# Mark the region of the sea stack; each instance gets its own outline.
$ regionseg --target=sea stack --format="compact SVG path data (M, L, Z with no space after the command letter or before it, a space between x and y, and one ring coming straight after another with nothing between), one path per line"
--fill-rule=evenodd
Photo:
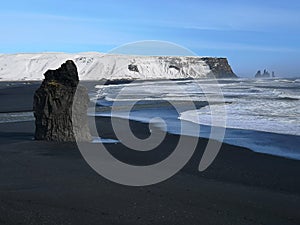
M62 142L75 141L75 133L77 141L87 141L91 140L87 119L87 110L89 103L89 99L87 89L79 84L79 79L76 65L73 61L68 60L60 66L62 67L55 70L49 70L44 74L45 78L39 88L35 91L33 107L34 112L36 129L35 132L35 140L42 140Z

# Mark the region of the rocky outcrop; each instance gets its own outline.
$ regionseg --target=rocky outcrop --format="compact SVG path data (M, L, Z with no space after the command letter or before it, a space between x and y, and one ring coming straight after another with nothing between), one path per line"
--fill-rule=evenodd
M264 70L262 74L260 70L259 69L255 75L255 78L270 78L271 76L269 72L265 69ZM272 72L272 77L274 77L274 72Z
M36 90L34 97L33 109L34 111L36 129L35 132L35 139L39 140L56 141L60 142L69 141L75 141L75 133L79 141L87 141L91 139L87 122L87 110L89 103L88 93L86 88L78 84L79 80L77 69L73 61L68 60L56 70L49 70L44 74L45 78L38 90Z
M233 71L231 67L228 62L227 58L221 58L205 57L200 58L205 61L205 63L209 66L211 71L215 78L236 78L237 76Z
M129 66L128 64L128 70L130 71L139 72L137 65L130 64Z

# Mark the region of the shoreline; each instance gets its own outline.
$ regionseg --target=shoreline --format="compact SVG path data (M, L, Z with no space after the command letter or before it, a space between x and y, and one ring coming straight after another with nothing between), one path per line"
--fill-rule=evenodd
M108 224L222 224L238 225L243 224L297 224L300 220L299 212L300 204L300 181L299 177L300 165L298 161L256 153L247 149L224 144L216 159L208 169L203 172L197 170L207 139L200 138L196 151L190 160L183 169L172 177L165 181L154 185L142 187L129 187L111 182L96 173L84 160L75 143L60 143L32 140L34 128L34 121L16 123L0 124L0 154L1 166L0 177L1 181L0 190L0 221L4 224L15 224L23 222L26 217L26 224L38 225L46 221L50 224ZM167 134L165 139L159 147L149 152L137 152L124 147L121 143L109 144L104 144L110 153L120 160L135 165L146 165L154 163L168 156L179 138L178 135ZM102 118L98 120L101 136L107 138L115 137L111 130L111 124L109 119ZM131 121L133 132L138 134L140 138L146 138L149 133L147 124Z
M202 156L204 147L207 143L208 139L199 137L197 148L189 162L184 167L180 173L183 172L193 175L199 175L212 180L220 180L234 183L240 179L244 169L249 170L253 169L252 181L237 183L266 188L268 189L292 193L300 193L300 179L290 179L291 176L298 176L298 171L300 171L300 165L299 160L292 159L266 154L254 152L250 149L238 146L223 143L220 151L216 158L208 169L202 172L198 172L198 165ZM128 163L135 163L140 160L142 161L137 163L138 165L144 163L148 164L168 156L172 152L174 145L176 145L180 135L167 133L161 145L149 152L144 152L134 151L128 148L121 143L104 143L108 148L107 150L118 158L125 161L132 157L133 161ZM20 139L22 143L28 145L40 145L44 144L49 145L69 145L76 146L75 142L60 143L34 140L34 121L26 121L22 122L18 122L4 123L0 124L1 137L0 140L0 145L6 145L5 140L9 143L19 144ZM110 118L99 118L97 121L98 132L101 138L110 139L117 139L111 125ZM131 120L130 126L134 133L140 138L146 138L150 135L149 127L149 123L147 123ZM229 171L224 171L225 168L230 170L229 175L233 175L233 168L238 168L236 176L229 177L224 174ZM275 182L273 178L269 176L272 172L276 174L277 181ZM261 175L266 179L262 182L257 182ZM124 123L125 119L119 118L120 123ZM251 168L251 162L255 162L255 167ZM277 186L271 186L273 182L277 183ZM240 162L236 161L237 158L243 159ZM220 167L224 168L219 171L215 171ZM273 167L267 168L268 164ZM98 143L89 143L93 145ZM159 152L162 148L163 152Z
M33 225L48 224L68 224L77 225L88 224L92 225L123 224L172 224L176 225L195 224L218 224L231 225L250 224L295 225L299 223L300 195L300 161L257 153L245 148L224 144L216 158L208 169L203 172L198 172L198 166L207 142L206 138L197 138L199 142L195 152L184 168L168 180L154 185L142 187L130 187L114 183L105 179L90 168L80 153L75 143L58 143L33 140L34 128L34 121L24 122L0 123L0 130L0 207L0 224L29 224ZM168 133L162 143L152 151L144 152L133 151L125 147L122 143L104 144L109 152L118 159L134 165L148 165L160 161L170 155L177 143L180 136ZM13 88L0 91L0 111L10 111L28 109L32 106L32 95L35 87L26 86L19 89ZM99 135L104 138L115 138L111 125L110 118L96 118ZM150 134L148 124L130 120L129 122L134 134L141 138L147 138Z
M252 184L259 185L266 183L270 183L266 186L279 190L283 190L286 184L284 180L281 187L272 187L271 183L275 182L270 180L268 173L276 172L278 176L278 182L280 181L279 176L283 180L289 176L289 173L297 173L300 169L300 164L299 160L292 159L266 154L254 152L253 150L247 148L224 143L223 143L220 151L216 158L210 167L203 172L198 172L198 165L202 156L203 152L208 140L207 138L196 137L198 140L197 148L191 159L182 170L192 174L206 174L212 179L226 178L227 181L239 181L243 172L248 173L242 170L251 170L251 165L260 167L260 169L253 168L252 182ZM116 139L113 129L111 125L110 118L99 118L96 122L98 128L99 126L98 132L101 137L106 138ZM149 123L142 122L131 120L130 123L131 128L136 135L140 138L146 138L150 135L149 128ZM162 148L169 149L173 147L177 142L181 135L167 133L166 138L158 149ZM154 160L157 156L155 152L157 153L157 149L153 149L153 155L150 150L146 155L147 160ZM292 166L296 166L295 169L287 169L291 172L283 171L280 173L279 168L283 167L280 164ZM226 171L230 168L229 174L232 175L234 166L240 174L235 177L230 177L226 175ZM119 157L124 156L130 158L126 154L132 153L132 150L125 147L122 154ZM299 186L299 194L300 192L300 179L298 184L295 183L289 187L298 193L296 186ZM140 156L146 152L140 152L136 155L134 151L132 157ZM223 169L218 172L216 169L221 165L213 165L221 163ZM162 156L166 157L170 153L170 149L168 152L163 152ZM117 118L121 123L127 119ZM236 161L237 157L243 159L241 162ZM271 163L272 167L270 168L264 167ZM260 176L265 178L265 181L260 180ZM102 130L101 125L106 124ZM169 145L171 141L174 145ZM277 169L275 164L279 164ZM250 184L251 182L244 182ZM169 137L172 141L168 140ZM225 171L225 167L228 167Z
M295 145L300 144L300 136L296 135L284 134L274 133L263 131L251 130L230 128L226 128L225 136L223 142L224 143L237 147L246 148L256 153L266 155L300 161L300 153L282 152L277 148L271 140L277 140L276 144L281 144L277 139L282 140L282 143L289 143L292 139L295 143ZM201 124L201 131L199 135L195 134L184 134L182 135L200 138L209 139L211 127ZM173 128L165 130L158 124L152 123L157 128L170 134L179 135L178 128ZM146 119L140 119L133 117L129 119L121 116L115 116L114 118L122 119L127 120L134 121L146 124L150 124ZM190 129L194 126L198 126L200 125L189 121L182 121L192 125ZM110 118L110 115L99 115L101 116L96 116L96 118ZM280 148L284 149L285 145ZM179 119L178 123L182 122ZM192 133L191 131L187 133Z
M228 142L225 135L225 142L235 146L240 146L248 148L255 152L259 152L259 154L268 154L268 151L273 150L270 146L272 146L272 143L262 142L260 140L276 139L280 138L281 142L276 141L276 144L288 143L280 148L284 149L289 148L293 145L288 144L293 137L293 141L300 144L300 136L290 136L283 134L278 134L272 133L238 129L227 129L226 134L230 133L232 136ZM37 82L29 85L27 83L20 86L10 86L0 90L0 102L2 103L0 106L0 113L11 113L28 112L32 111L33 93L39 86L41 82ZM291 158L283 155L285 152L281 153L280 152L275 154L269 154L285 158ZM94 83L89 83L85 84L90 85L89 89L93 87ZM243 139L240 134L245 134L247 139ZM204 103L200 102L197 107L201 107ZM203 137L208 138L207 134L203 133ZM257 146L253 146L256 142L260 142ZM258 151L254 149L265 148ZM201 130L208 129L203 126L200 126L205 128ZM172 131L169 133L177 133Z
M226 133L223 143L237 147L248 149L253 152L260 154L267 155L293 160L299 161L300 157L299 154L292 155L294 153L280 152L276 152L278 153L271 152L274 148L276 151L276 147L272 147L272 143L270 140L269 144L271 145L267 146L263 143L257 144L250 142L258 138L265 137L262 139L272 139L279 138L286 142L292 139L300 142L300 136L294 135L283 134L273 133L263 131L249 130L242 129L226 128ZM200 124L206 131L202 132L202 136L197 136L185 134L183 135L187 136L194 137L198 138L209 139L210 129L212 129L208 126ZM121 117L113 117L119 119L128 120L131 122L136 122L144 124L149 127L149 122L144 121L136 119L131 119L133 118L128 119ZM29 118L29 119L9 121L2 122L0 117L0 123L13 123L34 121L34 118ZM29 110L27 111L20 111L0 112L0 116L2 114L26 113L33 112ZM227 137L229 133L233 134L238 133L245 133L250 137L241 137L240 134L235 137ZM179 133L172 131L167 130L167 134L180 135ZM106 116L96 116L96 118L102 118L109 119L112 117ZM151 123L156 127L162 131L165 131L157 124ZM97 143L98 137L94 136L95 140ZM257 148L261 148L263 150L257 150ZM186 121L185 122L191 123L193 122ZM245 142L248 140L247 144Z

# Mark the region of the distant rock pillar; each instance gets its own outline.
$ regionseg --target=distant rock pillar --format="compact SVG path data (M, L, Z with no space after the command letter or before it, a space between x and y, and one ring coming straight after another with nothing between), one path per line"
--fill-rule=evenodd
M89 97L86 88L78 84L79 80L77 69L75 63L69 59L56 70L49 70L44 74L45 78L40 87L35 92L34 97L33 108L34 112L36 129L35 130L35 140L42 140L62 142L75 141L75 137L74 133L76 133L77 140L82 141L88 141L92 139L89 131L87 115L87 111L89 103ZM76 100L74 98L76 92Z

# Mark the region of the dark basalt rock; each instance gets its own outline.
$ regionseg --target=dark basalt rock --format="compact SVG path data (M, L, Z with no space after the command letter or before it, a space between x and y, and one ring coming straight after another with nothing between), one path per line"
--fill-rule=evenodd
M77 137L77 140L84 141L92 140L90 134L87 121L87 110L89 103L88 93L86 88L78 84L79 80L77 69L73 61L68 60L56 70L49 70L44 74L45 78L38 90L36 90L34 97L33 109L34 111L36 129L35 132L35 139L39 140L56 141L60 142L71 141L75 141L75 133Z
M180 71L180 68L174 65L170 65L169 67L170 69L173 68L177 70L178 71Z
M256 78L267 78L271 77L270 73L265 69L262 74L260 70L257 71L257 73L255 75ZM273 78L274 76L274 71L272 74Z
M128 70L130 71L139 72L137 65L130 64L129 66L128 64Z
M233 72L231 67L228 62L227 58L221 58L205 57L200 58L205 61L205 62L210 68L215 78L237 78L237 75Z

